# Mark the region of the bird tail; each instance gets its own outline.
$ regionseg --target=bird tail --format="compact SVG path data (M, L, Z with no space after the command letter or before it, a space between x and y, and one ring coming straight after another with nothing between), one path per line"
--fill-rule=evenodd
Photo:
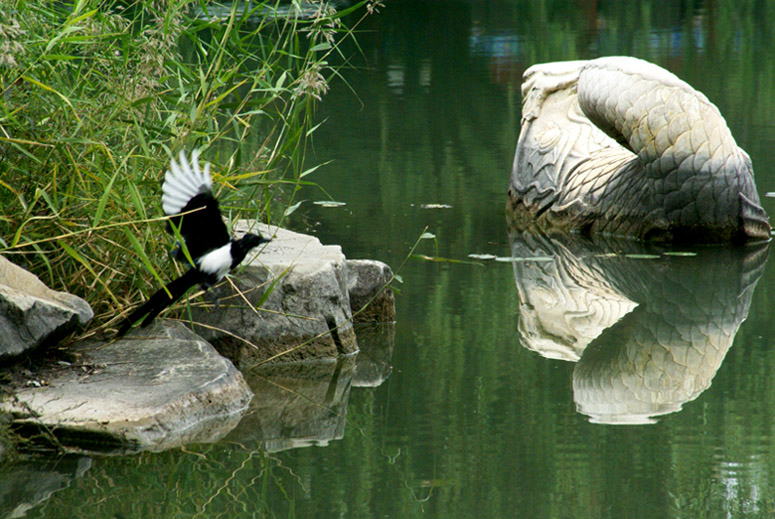
M174 303L193 286L204 281L204 275L197 270L192 268L176 279L170 282L163 288L154 293L148 300L135 310L125 319L120 328L117 335L119 337L123 336L135 323L145 316L141 326L144 327L148 326L159 313Z

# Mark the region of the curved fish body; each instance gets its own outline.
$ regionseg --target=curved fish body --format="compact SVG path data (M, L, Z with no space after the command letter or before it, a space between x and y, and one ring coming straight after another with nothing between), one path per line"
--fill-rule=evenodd
M586 61L559 62L536 65L525 71L522 93L523 101L522 126L513 164L509 190L509 216L513 226L536 225L543 228L626 236L647 240L712 242L737 242L767 240L770 236L770 227L755 186L751 159L736 143L719 110L706 97L668 71L646 61L629 57L609 57Z

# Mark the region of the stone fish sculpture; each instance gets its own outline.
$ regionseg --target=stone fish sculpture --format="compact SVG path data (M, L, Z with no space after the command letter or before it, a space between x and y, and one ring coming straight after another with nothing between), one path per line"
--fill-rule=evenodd
M512 228L536 226L543 229L627 236L648 240L713 243L769 240L770 226L757 194L750 157L736 143L718 109L706 97L668 71L645 61L630 57L606 57L593 60L548 63L532 66L525 72L522 87L522 125L511 174L507 212Z

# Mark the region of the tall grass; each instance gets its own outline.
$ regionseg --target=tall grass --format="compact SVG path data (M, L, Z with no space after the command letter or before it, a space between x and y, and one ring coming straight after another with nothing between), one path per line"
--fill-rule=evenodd
M186 0L77 0L46 2L15 1L0 3L0 253L33 271L53 288L73 292L85 298L95 309L97 329L131 302L139 301L168 277L170 241L164 237L159 186L170 157L185 149L202 148L202 158L213 163L214 179L223 211L232 219L247 217L277 223L295 207L294 194L310 180L302 166L310 137L315 128L314 107L328 89L328 81L337 72L329 66L328 58L353 31L343 25L343 17L365 6L362 17L373 10L375 2L361 2L338 11L323 2L236 1L228 4Z

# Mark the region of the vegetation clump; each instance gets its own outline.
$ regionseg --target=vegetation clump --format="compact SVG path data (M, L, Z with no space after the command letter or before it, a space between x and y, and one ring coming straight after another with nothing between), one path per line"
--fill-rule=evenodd
M375 2L363 2L338 10L325 1L261 1L222 3L186 0L71 0L64 2L29 2L18 0L0 5L0 253L38 274L52 289L67 290L85 298L95 310L97 328L105 325L131 302L141 301L165 276L158 272L169 267L169 240L159 238L165 222L159 207L161 180L170 158L184 149L201 148L203 159L213 163L214 179L223 210L229 219L245 217L278 223L294 208L294 194L309 182L303 169L304 155L315 127L312 113L336 71L327 60L352 33L341 20L366 4L364 15L374 10Z

